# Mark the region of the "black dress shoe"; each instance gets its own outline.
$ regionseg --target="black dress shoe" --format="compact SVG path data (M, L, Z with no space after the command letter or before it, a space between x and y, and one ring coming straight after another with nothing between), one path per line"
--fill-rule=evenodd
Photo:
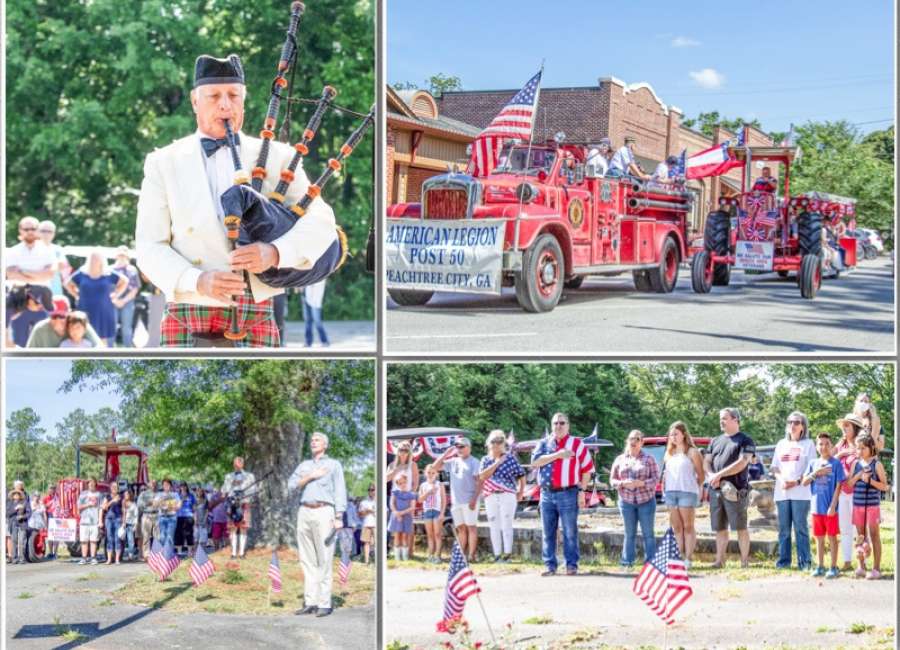
M331 608L319 608L317 613L316 614L317 617L322 617L327 616L332 614L333 609Z
M308 606L303 608L296 611L295 614L300 615L310 614L314 614L318 611L318 607L314 606Z

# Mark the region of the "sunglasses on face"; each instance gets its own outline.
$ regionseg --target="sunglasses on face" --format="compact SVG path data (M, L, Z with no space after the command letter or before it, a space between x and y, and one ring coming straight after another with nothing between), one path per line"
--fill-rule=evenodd
M628 438L628 441L633 443L636 442L641 442L642 440L641 438L631 437L632 438Z
M789 420L788 423L792 425L801 425L803 424L802 421L796 420Z
M22 227L21 226L20 231L25 232L33 232L37 230L37 228L33 227Z
M559 426L563 426L569 423L565 422L554 422L553 425L554 427Z
M490 444L495 445L499 445L503 444L503 441L501 440L495 440L490 442Z

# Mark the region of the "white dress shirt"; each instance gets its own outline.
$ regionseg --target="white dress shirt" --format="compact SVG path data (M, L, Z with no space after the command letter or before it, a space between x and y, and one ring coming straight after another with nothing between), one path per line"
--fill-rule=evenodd
M216 212L220 220L224 221L224 211L221 204L221 196L227 189L233 185L235 170L230 150L227 146L219 148L213 155L207 156L201 144L201 138L207 138L216 139L203 133L198 129L196 133L198 144L204 158L208 183ZM239 143L237 149L239 156L241 149Z

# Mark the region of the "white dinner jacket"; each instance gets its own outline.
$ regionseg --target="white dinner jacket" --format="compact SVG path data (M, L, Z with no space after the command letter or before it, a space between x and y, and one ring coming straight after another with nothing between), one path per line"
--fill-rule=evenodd
M139 268L165 295L168 302L221 306L226 304L196 292L197 280L202 272L210 270L227 271L230 246L225 229L216 212L208 183L203 152L196 133L150 153L146 158L137 212L136 235L137 261ZM279 251L279 267L310 268L337 238L332 208L319 197L312 202L307 212L292 229L273 243ZM280 170L286 168L294 152L293 148L283 143L271 142L262 193L267 196L278 182ZM240 133L242 169L249 171L255 166L262 140ZM310 182L299 165L284 204L291 205L304 195ZM254 301L259 302L284 291L264 285L254 274L249 274Z

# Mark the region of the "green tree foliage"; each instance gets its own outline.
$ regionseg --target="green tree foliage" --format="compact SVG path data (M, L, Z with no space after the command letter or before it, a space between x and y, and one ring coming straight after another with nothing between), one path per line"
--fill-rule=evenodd
M100 0L76 3L16 0L6 4L7 46L7 237L14 242L17 218L29 214L57 222L59 243L114 245L133 242L137 198L146 154L196 129L189 96L195 59L201 52L223 56L234 51L242 57L248 86L244 131L254 133L262 125L289 15L290 2L256 3L222 0L199 3L183 0ZM295 98L316 98L326 83L339 89L338 104L366 114L374 101L374 14L371 0L340 0L308 4L298 32L299 51L292 91ZM371 133L347 160L343 171L324 192L348 234L352 255L326 297L325 309L331 318L373 318L373 278L365 273L362 255L373 211L373 140ZM325 119L303 167L315 178L359 120L333 111ZM298 139L313 106L295 102L291 106L292 126L286 140Z
M871 132L863 138L862 143L872 147L873 154L880 160L891 165L894 163L894 148L895 130L893 125L887 129Z
M732 133L737 134L742 128L746 124L757 128L761 128L759 121L755 119L749 121L739 117L731 119L720 115L718 111L712 111L708 112L702 112L695 118L690 118L682 120L682 124L686 127L700 132L708 137L712 138L714 133L714 126L720 126Z
M392 85L395 90L417 90L423 88L427 88L430 93L435 96L439 96L446 91L455 91L464 90L459 76L446 75L442 73L436 73L424 81L422 85L410 81L396 82Z
M40 480L38 476L38 469L33 461L37 459L37 453L46 431L40 424L40 417L32 408L25 408L11 413L6 422L6 475L10 486L14 480L21 480L25 482L26 489L30 492L34 487L35 483Z
M103 386L121 395L120 412L137 442L156 450L150 461L151 477L169 473L183 480L210 481L219 486L235 455L245 456L247 469L263 480L259 503L259 527L252 532L271 544L293 543L296 492L289 490L286 481L300 460L308 454L308 437L314 431L322 431L330 437L329 454L345 463L345 476L365 473L365 468L373 466L374 432L374 363L367 361L228 360L209 359L202 362L183 360L85 360L73 362L72 375L63 388Z
M809 191L823 191L857 199L856 213L859 225L880 230L891 230L893 226L894 196L894 167L891 159L883 159L883 151L877 144L880 140L865 142L855 127L844 121L832 122L810 122L795 129L795 142L802 148L802 157L792 170L791 189L793 193Z

